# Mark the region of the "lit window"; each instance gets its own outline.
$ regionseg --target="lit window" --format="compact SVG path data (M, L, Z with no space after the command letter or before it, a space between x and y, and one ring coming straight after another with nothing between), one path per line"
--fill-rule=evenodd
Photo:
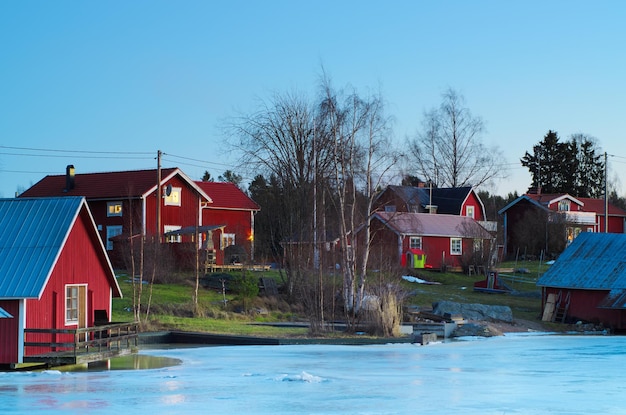
M107 202L107 216L110 217L118 216L122 216L122 202Z
M106 231L106 249L109 250L113 250L113 241L110 239L122 234L122 226L120 225L116 225L114 226L107 226Z
M182 188L178 187L172 187L168 186L166 192L164 196L164 204L170 206L181 206L181 196Z
M422 247L422 238L420 237L410 237L410 243L409 245L411 249L421 249Z
M474 206L466 206L466 216L471 218L475 218L474 210Z
M221 237L221 242L220 247L222 250L229 246L234 245L235 245L235 234L229 233L223 233Z
M460 238L451 238L450 241L450 251L451 255L461 255L462 253L462 239Z
M77 286L66 286L66 299L65 303L66 307L66 312L65 317L66 323L77 323L78 321L79 287Z

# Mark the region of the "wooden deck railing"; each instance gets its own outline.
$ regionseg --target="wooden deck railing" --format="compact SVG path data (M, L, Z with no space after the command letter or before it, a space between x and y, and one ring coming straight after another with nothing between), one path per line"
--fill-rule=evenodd
M137 346L138 342L138 322L133 322L129 323L115 323L84 328L74 329L46 329L28 328L24 330L25 334L24 347L38 347L47 350L41 354L52 353L68 353L76 356L80 354L93 353L100 353L130 349ZM46 341L35 341L31 339L33 335L39 334L50 335L45 338L54 339L59 335L69 335L73 336L73 341L58 342L50 340Z

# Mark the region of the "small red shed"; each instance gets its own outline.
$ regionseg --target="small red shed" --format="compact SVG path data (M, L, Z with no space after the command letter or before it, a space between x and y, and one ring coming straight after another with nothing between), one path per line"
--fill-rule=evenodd
M542 290L543 319L547 321L574 322L580 321L598 323L617 331L626 331L626 234L583 232L564 251L550 268L538 279L537 284Z
M85 199L81 197L58 197L54 198L32 198L0 199L0 294L0 364L22 363L25 357L44 352L34 347L24 347L25 329L73 329L94 326L96 316L105 315L110 321L112 298L122 296L106 252ZM37 341L74 341L68 335L47 333L38 336Z

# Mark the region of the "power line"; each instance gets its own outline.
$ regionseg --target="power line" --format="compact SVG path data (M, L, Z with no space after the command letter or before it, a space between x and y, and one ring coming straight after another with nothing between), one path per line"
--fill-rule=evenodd
M104 154L116 154L118 155L102 156L80 156L68 155L46 154L39 154L17 153L12 153L0 152L0 155L17 156L32 157L55 158L62 158L73 157L79 159L122 159L143 160L150 159L146 157L130 156L119 156L122 154L130 154L128 153L101 153Z
M152 155L154 152L135 152L123 151L125 152L117 151L101 151L79 150L70 150L54 149L36 148L20 147L4 146L0 145L0 148L11 150L33 151L56 152L70 153L89 154L124 154L147 155ZM1 154L6 154L13 155L11 154L20 155L24 155L26 154L4 153L0 153Z

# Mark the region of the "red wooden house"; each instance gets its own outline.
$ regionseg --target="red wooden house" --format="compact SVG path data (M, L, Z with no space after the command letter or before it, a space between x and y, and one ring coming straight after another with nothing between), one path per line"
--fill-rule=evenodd
M541 214L546 223L563 223L562 239L564 247L568 245L582 232L605 232L605 217L608 218L606 233L625 233L626 212L608 202L608 209L605 213L605 203L604 199L577 198L567 194L543 194L538 192L524 194L513 201L499 211L504 220L504 237L505 255L515 253L517 248L524 245L524 241L518 240L518 229L534 225L527 223L532 214ZM537 229L537 233L543 230Z
M565 250L548 270L538 280L536 284L542 288L543 316L544 321L573 322L581 321L585 322L600 323L609 328L622 331L626 329L626 257L626 234L594 233L581 233Z
M389 265L399 265L403 267L411 267L415 264L422 264L426 267L439 269L452 268L464 268L470 265L480 265L484 261L476 262L475 255L485 256L489 251L492 235L476 221L466 216L439 214L396 212L378 212L372 216L371 232L372 236L370 262L373 268ZM426 254L426 261L422 262L413 256Z
M487 220L485 208L477 192L473 187L443 188L416 186L401 186L389 185L376 199L374 203L374 210L381 212L401 212L445 214L469 217L480 223L485 228L491 232L497 232L497 222Z
M466 216L478 221L486 221L485 209L483 204L475 190L471 187L447 188L431 188L419 186L401 186L389 185L376 199L374 206L375 210L389 212L435 213L462 216Z
M202 224L216 227L221 231L212 237L211 241L215 250L216 255L215 260L216 264L228 264L248 262L254 262L254 216L261 208L233 183L225 182L205 182L199 181L195 183L213 202L202 207Z
M73 166L68 166L65 175L48 175L19 196L24 197L79 196L85 197L95 220L99 234L104 243L113 264L117 267L124 267L124 260L128 254L123 241L136 240L136 236L154 237L163 242L190 242L194 237L194 233L178 234L172 232L186 228L195 228L203 225L201 209L211 203L210 197L178 168L95 173L75 174ZM157 194L160 194L160 201L157 205Z
M98 316L106 316L110 320L112 299L122 295L105 250L86 202L83 197L65 197L61 198L24 198L0 200L0 364L22 363L26 357L45 352L41 347L24 347L25 329L71 329L93 326ZM39 340L61 342L74 340L72 334L39 334Z

